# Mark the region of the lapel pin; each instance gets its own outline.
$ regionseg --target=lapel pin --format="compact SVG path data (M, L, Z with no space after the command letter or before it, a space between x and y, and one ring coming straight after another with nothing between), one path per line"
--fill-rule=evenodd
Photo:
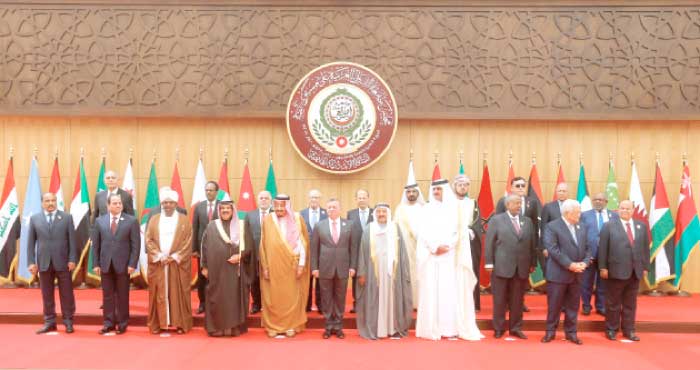
M576 229L580 229L580 225L577 224L576 227Z
M123 221L125 219L122 217L120 217L120 221Z
M636 225L636 228L639 229L640 229L640 225Z
M60 220L63 218L59 215L57 215L57 219Z
M346 226L346 223L344 222L342 222L342 226Z

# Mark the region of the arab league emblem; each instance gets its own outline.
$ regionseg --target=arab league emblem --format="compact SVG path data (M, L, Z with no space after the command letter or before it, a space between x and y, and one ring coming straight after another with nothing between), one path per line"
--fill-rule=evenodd
M297 85L291 94L286 114L288 134L296 150L309 164L323 171L339 174L356 172L367 168L380 159L388 149L396 132L398 116L394 97L385 82L375 73L362 65L346 62L336 62L321 66L308 73Z

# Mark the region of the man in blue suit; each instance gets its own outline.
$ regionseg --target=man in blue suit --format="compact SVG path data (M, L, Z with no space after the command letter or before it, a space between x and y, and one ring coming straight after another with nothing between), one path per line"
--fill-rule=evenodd
M583 212L581 216L581 222L586 230L588 247L591 253L592 259L591 265L584 271L581 289L582 315L590 315L592 309L591 300L595 288L595 307L598 314L605 316L605 284L598 272L598 254L599 238L600 232L605 224L610 221L619 219L618 214L611 211L606 208L608 202L606 194L602 192L594 195L592 199L593 209Z
M545 336L541 339L544 344L554 339L562 308L566 309L564 327L566 339L578 345L583 343L577 336L577 318L580 295L580 287L583 271L591 264L591 255L586 242L586 231L579 223L581 213L580 206L577 201L568 198L561 206L562 217L549 223L545 229L544 243L549 255L546 272L548 309Z
M317 223L327 218L328 216L326 210L320 207L320 203L322 194L318 189L311 189L308 194L308 207L300 211L300 215L304 219L309 236L309 239L311 239ZM320 314L322 311L321 296L319 280L310 275L309 292L306 309L307 313L312 310L313 297L315 296L315 304ZM314 280L316 281L315 288L314 287Z
M127 331L129 312L129 278L137 266L140 248L140 232L139 225L135 217L123 212L122 200L118 194L112 194L107 199L108 213L97 218L91 238L93 250L94 267L93 272L101 276L103 295L103 311L104 323L103 328L98 331L99 334L105 334L115 329L116 323L116 333L121 334Z

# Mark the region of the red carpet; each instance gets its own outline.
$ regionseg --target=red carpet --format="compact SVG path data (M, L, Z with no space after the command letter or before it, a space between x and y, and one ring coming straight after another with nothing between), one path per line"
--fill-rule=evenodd
M101 337L96 334L97 326L78 326L75 334L68 335L62 332L54 336L33 334L35 327L26 325L3 325L0 334L0 368L136 369L195 369L218 368L301 369L335 370L346 369L494 369L521 368L585 370L615 367L633 370L687 368L692 361L700 358L700 335L643 333L641 343L610 342L599 333L580 333L584 346L578 346L559 340L546 344L539 343L541 332L528 332L529 340L496 340L490 336L481 342L450 341L432 342L411 337L396 341L391 340L369 341L359 338L355 330L348 330L346 340L320 339L321 331L313 330L307 331L292 339L268 339L260 329L255 329L239 338L208 338L200 327L185 335L165 338L149 335L144 327L134 327L122 336Z

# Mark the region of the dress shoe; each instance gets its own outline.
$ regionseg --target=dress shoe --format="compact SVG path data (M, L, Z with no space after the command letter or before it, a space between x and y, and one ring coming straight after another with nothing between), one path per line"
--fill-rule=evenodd
M547 343L552 341L555 337L555 333L551 332L547 332L543 338L541 340L542 343Z
M610 330L606 330L605 334L606 338L613 341L616 340L616 335L615 331Z
M201 314L205 312L205 305L201 304L199 306L198 305L197 314Z
M337 330L335 334L336 334L337 338L342 339L346 338L345 337L345 335L342 330Z
M261 308L256 306L253 306L250 313L251 315L259 313L261 310Z
M110 332L110 331L114 330L114 327L104 326L98 331L98 334L103 335Z
M65 327L65 332L69 334L74 333L74 329L73 324L66 324Z
M499 338L500 338L504 335L504 331L502 330L497 330L495 331L494 332L494 337L498 339Z
M522 311L525 312L530 312L530 309L527 307L529 306L523 305L523 307Z
M512 331L509 333L510 335L511 336L519 338L525 340L523 339L528 339L528 338L522 331L518 330L516 331Z
M329 339L331 335L331 334L330 330L324 330L323 335L322 334L323 339Z
M350 313L356 313L356 311L354 307L350 310Z
M36 334L43 334L54 331L57 331L57 326L54 324L45 324L42 328L36 331Z
M127 331L127 327L126 326L122 327L123 326L118 326L116 330L115 329L116 334L120 335L125 333Z
M597 314L602 316L606 316L606 314L605 310L596 310L596 312Z
M636 333L632 331L633 332L626 333L628 334L623 334L624 337L632 341L640 341L640 339L636 334Z
M581 314L587 316L591 314L591 308L585 308L585 306L582 310Z
M567 335L566 338L566 340L578 345L582 345L583 343L584 342L575 335Z

